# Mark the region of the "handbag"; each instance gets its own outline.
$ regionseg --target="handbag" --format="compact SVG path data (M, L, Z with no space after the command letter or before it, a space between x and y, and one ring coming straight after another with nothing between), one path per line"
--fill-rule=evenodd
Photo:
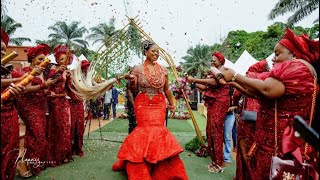
M255 122L257 118L257 112L253 111L249 111L243 110L242 113L242 120L246 121L250 121Z
M257 119L257 112L255 111L250 111L244 110L244 108L246 96L244 96L243 99L242 110L242 114L241 119L245 121L250 121L255 122Z
M284 160L278 157L277 156L277 151L278 147L277 143L277 131L278 133L277 126L277 101L275 101L275 154L276 155L272 156L271 162L271 166L270 170L269 179L276 180L289 180L293 179L298 180L308 180L313 178L311 177L310 177L312 169L311 165L307 164L305 160L301 165L296 165L294 161L292 160ZM310 117L310 122L309 126L311 126L312 121L315 107L316 91L317 87L316 86L317 80L316 73L312 73L314 74L314 90L313 94L311 110ZM304 157L306 157L307 152L308 148L308 144L305 144L304 151ZM309 70L311 69L307 66Z

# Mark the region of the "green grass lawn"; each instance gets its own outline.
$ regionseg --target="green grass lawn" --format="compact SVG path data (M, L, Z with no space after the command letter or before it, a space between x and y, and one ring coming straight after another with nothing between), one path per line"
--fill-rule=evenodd
M36 177L32 177L31 179L35 179L76 180L82 179L107 180L127 180L125 172L115 172L111 170L111 166L116 160L116 156L121 143L127 135L128 129L128 120L121 119L117 119L102 128L102 136L104 140L100 140L100 134L99 130L91 133L89 141L86 134L84 138L84 148L85 156L80 158L76 157L74 162L71 162L55 168L47 168L46 170L42 171L40 175ZM185 166L190 180L201 180L224 179L232 179L235 174L235 162L233 161L232 165L228 166L222 174L220 173L217 174L208 172L207 165L211 162L210 158L203 158L197 157L191 152L185 151L180 154ZM170 119L168 123L168 129L172 132L184 148L185 144L196 136L191 120L174 120ZM205 124L206 126L205 118L196 112L195 114L199 127L202 132L205 132ZM23 179L18 177L15 179Z

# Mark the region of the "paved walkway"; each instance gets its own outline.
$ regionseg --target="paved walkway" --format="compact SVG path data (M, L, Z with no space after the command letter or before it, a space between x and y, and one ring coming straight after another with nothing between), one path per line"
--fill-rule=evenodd
M24 138L26 127L21 120L20 122L19 120L20 126L19 125L20 129L20 132L19 130L20 138L20 150L24 148ZM99 120L97 119L92 119L91 122L90 128L90 132L91 132L95 131L99 129ZM102 120L102 118L100 118L100 126L102 127L109 123L113 121L114 120ZM90 121L88 121L86 127L84 134L85 137L83 138L86 138L89 130L89 127Z
M90 132L92 132L98 129L99 129L99 123L98 119L92 119L91 122L90 128ZM20 133L20 138L24 138L23 137L25 134L25 130L26 128L24 124L22 123L20 123L20 128L19 135ZM102 120L100 117L100 126L102 127L111 122L113 121L111 120ZM86 127L84 134L87 134L89 130L89 127L90 121L88 121L88 125Z

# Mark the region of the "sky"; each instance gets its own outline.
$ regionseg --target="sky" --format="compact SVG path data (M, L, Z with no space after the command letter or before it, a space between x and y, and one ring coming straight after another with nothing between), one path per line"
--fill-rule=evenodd
M280 17L272 21L268 20L267 16L278 0L6 0L7 14L24 26L15 32L14 37L28 37L34 42L23 45L34 45L35 39L46 40L51 32L48 27L52 25L57 21L65 21L69 23L73 21L80 21L82 26L84 26L88 29L101 23L108 22L110 18L115 17L116 21L115 27L120 30L127 22L126 14L130 17L138 16L145 32L151 35L154 40L173 57L175 62L180 62L185 55L188 48L200 44L205 44L212 45L215 43L219 43L225 38L229 31L236 30L243 30L250 32L261 30L266 31L267 27L275 22L285 22L291 14ZM318 16L318 10L296 25L306 27L311 27L313 22ZM90 49L97 50L99 45L92 46L89 40ZM138 60L133 61L138 62Z

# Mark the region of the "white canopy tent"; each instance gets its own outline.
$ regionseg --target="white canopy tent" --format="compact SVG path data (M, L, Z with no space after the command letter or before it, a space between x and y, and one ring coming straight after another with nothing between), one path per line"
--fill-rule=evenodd
M232 69L235 70L235 64L230 61L231 60L225 59L225 63L224 66Z
M84 60L88 60L82 53L78 58L80 62Z
M258 61L254 58L245 50L239 58L235 63L234 66L234 70L238 73L242 75L245 75L249 67L254 64L258 62Z
M273 64L272 59L274 58L275 54L273 53L267 57L266 60L271 71L272 67L273 69Z

